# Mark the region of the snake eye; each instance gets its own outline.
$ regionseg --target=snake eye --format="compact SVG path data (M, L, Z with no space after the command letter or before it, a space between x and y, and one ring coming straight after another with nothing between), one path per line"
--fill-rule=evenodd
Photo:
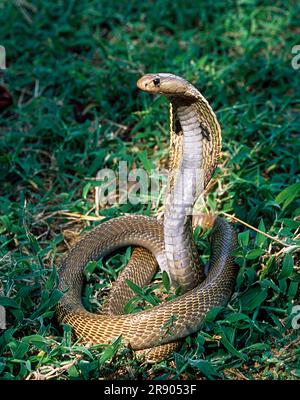
M160 84L160 78L156 78L154 80L153 78L153 83L156 87L157 86Z

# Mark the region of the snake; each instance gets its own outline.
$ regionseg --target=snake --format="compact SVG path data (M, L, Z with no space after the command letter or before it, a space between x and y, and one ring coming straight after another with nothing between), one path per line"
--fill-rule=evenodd
M210 181L218 164L221 148L221 129L216 116L209 103L196 87L183 78L169 73L156 73L143 75L137 82L137 87L144 92L165 96L170 102L170 154L168 184L165 199L163 220L141 214L124 215L102 222L83 235L64 256L58 271L59 289L64 293L56 308L56 312L59 323L70 325L75 336L88 343L97 344L109 344L121 336L122 343L149 362L155 362L167 357L179 346L183 338L196 332L201 328L209 311L216 307L224 307L232 295L238 270L233 253L237 246L237 240L235 231L230 223L219 216L214 216L211 238L211 254L207 269L200 264L198 251L193 238L192 216L195 203ZM93 313L86 310L82 303L83 273L88 262L100 259L121 248L134 245L134 250L127 266L118 278L104 302L101 313ZM135 295L127 283L128 279L142 287L149 282L157 270L157 266L168 274L171 284L180 288L181 295L148 309L129 314L124 314L124 304Z

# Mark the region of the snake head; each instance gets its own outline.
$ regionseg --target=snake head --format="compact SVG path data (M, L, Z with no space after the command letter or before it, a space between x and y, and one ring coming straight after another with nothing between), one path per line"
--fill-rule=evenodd
M147 74L140 78L137 82L137 87L142 90L151 93L164 95L168 97L178 96L191 97L195 96L195 88L188 82L182 78L172 74L168 73L158 73L156 74Z

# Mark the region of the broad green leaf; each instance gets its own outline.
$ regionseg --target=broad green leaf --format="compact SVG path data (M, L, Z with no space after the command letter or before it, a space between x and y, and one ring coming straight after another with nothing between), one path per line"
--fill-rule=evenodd
M251 320L246 314L240 313L235 313L226 317L225 321L230 323L240 321L242 320L251 322Z
M247 247L247 246L249 242L250 233L249 230L247 230L238 234L238 241L241 247L243 248Z
M3 229L0 224L1 229L0 227L0 232L1 234L5 232L6 229L9 232L11 228L11 222L8 216L7 215L3 215L1 216L0 217L0 223L3 225L4 229Z
M168 273L165 271L163 271L162 276L162 281L164 286L167 291L168 293L170 289L170 281Z
M204 375L208 378L219 377L221 376L218 372L212 365L209 361L205 360L189 360L189 364L194 368L198 370Z
M282 293L286 293L287 289L287 280L285 279L280 279L278 282L278 284L279 288Z
M291 254L292 253L287 253L284 258L282 266L282 269L278 277L279 280L284 279L285 279L291 276L293 272L294 264L293 258Z
M188 364L188 362L185 357L184 357L180 354L175 352L174 355L174 359L176 367L176 369L177 373L181 373L183 368Z
M88 182L88 183L84 185L83 189L83 193L82 195L84 199L86 199L89 191L92 185L91 186L91 182Z
M116 354L122 343L122 336L119 336L114 342L105 349L101 356L99 360L100 364L102 364L109 360Z
M45 289L42 293L42 295L39 307L32 313L31 318L34 319L40 316L44 314L42 313L46 313L50 310L49 309L57 305L57 304L63 295L63 292L59 291L58 289L54 289L49 296L49 291Z
M35 335L24 336L21 340L22 340L22 342L26 343L30 343L34 341L37 342L47 343L47 340L42 336L37 334Z
M214 307L209 311L208 312L205 317L205 322L211 322L215 321L215 320L217 316L220 312L222 309L222 307Z
M142 288L141 288L136 284L130 280L126 279L125 281L127 285L128 285L131 290L133 290L134 293L142 297L144 296L144 292Z
M242 295L240 299L243 309L243 310L247 310L251 311L255 309L256 307L260 306L267 297L267 289L257 286L258 287L248 289L248 291Z
M127 279L125 281L126 283L134 292L135 293L150 304L154 306L159 304L160 302L160 300L154 295L150 293L147 293L141 288L133 282Z
M48 305L49 308L51 308L57 305L57 304L62 297L64 293L57 289L54 289L51 294L50 297Z
M28 238L30 242L34 253L37 254L41 251L41 248L38 241L34 235L26 228L26 233Z
M82 374L84 379L87 380L89 377L90 372L92 368L92 367L90 362L85 360L81 360L78 362L78 366Z
M22 342L27 344L31 344L37 347L38 348L46 351L47 347L47 341L43 336L36 334L37 335L32 335L23 337L21 340Z
M5 307L9 307L17 309L21 308L20 307L14 300L8 297L2 296L0 296L0 305Z
M10 311L16 319L17 321L18 322L22 322L24 318L24 314L22 310L20 309L12 308Z
M243 347L243 351L250 351L248 350L257 351L262 351L271 349L269 344L261 343L255 343L253 344L248 346L244 348Z
M264 288L271 289L277 293L281 292L280 291L280 290L272 280L266 279L264 279L260 281L260 284L262 288Z
M284 225L292 229L296 229L300 227L300 222L299 220L295 220L286 218L281 218L283 219L278 220L278 222L283 222ZM297 215L297 211L295 211L295 215ZM300 210L299 211L300 213Z
M29 348L29 344L28 342L20 341L17 346L15 350L13 352L13 356L18 359L23 359L24 356L27 352Z
M68 376L72 379L77 379L79 376L80 375L78 371L76 366L74 365L73 365L67 370Z
M131 313L139 311L142 308L138 307L138 303L140 302L140 298L134 297L135 298L131 298L125 305L123 309L124 310L124 314L131 314Z
M228 351L233 355L241 359L246 360L247 357L235 348L229 341L223 328L220 325L216 327L215 332L221 336L221 342Z
M289 186L284 189L276 196L275 201L280 204L284 203L282 209L284 210L297 196L300 191L300 182L299 182Z
M290 299L291 299L295 298L296 294L297 294L298 290L299 283L298 282L294 282L292 281L289 286L288 292L287 294Z
M265 250L260 248L258 248L248 251L246 255L245 256L246 259L253 260L259 257L263 254L264 254Z
M143 151L138 153L138 157L142 163L143 166L145 170L149 173L150 173L153 168L153 164L149 157L148 156L146 151Z
M261 233L257 232L255 242L255 246L258 247L262 247L265 242L266 242L268 238L264 235ZM258 229L262 232L266 233L264 222L262 218L259 223Z
M54 265L53 268L49 277L45 285L45 288L49 290L52 288L55 283L57 278L56 268Z
M84 270L84 273L88 280L90 274L91 275L94 272L97 266L97 261L93 261L95 260L88 262Z

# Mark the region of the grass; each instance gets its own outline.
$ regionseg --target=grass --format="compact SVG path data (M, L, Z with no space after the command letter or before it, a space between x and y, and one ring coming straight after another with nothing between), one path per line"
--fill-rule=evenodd
M292 47L297 44L299 5L298 1L207 1L199 3L194 1L116 2L91 0L60 2L22 1L1 1L0 44L6 47L8 68L1 72L1 81L13 96L13 105L0 113L0 162L1 180L0 253L1 305L6 307L7 329L0 332L0 376L4 379L96 379L101 378L158 379L300 379L299 330L292 329L292 307L299 304L300 187L299 172L299 71L291 68ZM227 307L210 313L201 331L187 338L181 350L170 359L152 366L138 364L129 350L121 347L119 341L105 348L98 346L90 347L74 341L67 326L63 329L55 322L54 309L60 295L57 289L55 268L60 258L79 234L98 223L92 219L78 217L84 214L94 218L94 179L98 170L105 167L116 168L119 160L126 160L131 167L141 167L151 160L154 166L160 165L168 156L167 101L138 92L135 81L145 72L168 71L185 77L197 86L216 110L223 132L223 157L205 200L209 210L239 218L233 221L239 234L240 248L236 257L240 270L234 294ZM130 256L128 251L113 256L105 267L110 274L104 274L101 262L90 267L90 280L84 291L85 302L98 303L95 293L105 293L105 287ZM156 211L144 205L123 205L101 209L99 215L110 218L125 213L152 213ZM207 234L197 237L199 248L208 252ZM150 291L145 288L141 295L148 296Z

